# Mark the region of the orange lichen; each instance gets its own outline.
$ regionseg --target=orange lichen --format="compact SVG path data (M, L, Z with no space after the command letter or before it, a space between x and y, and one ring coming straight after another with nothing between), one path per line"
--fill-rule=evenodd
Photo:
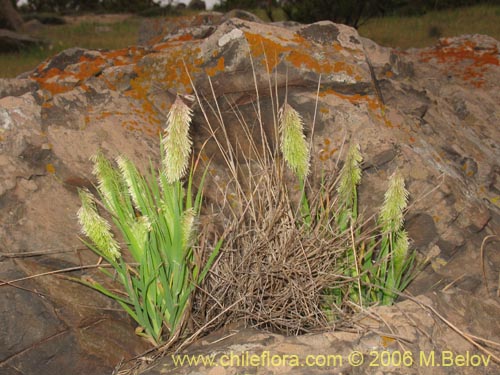
M357 94L351 95L347 95L339 93L331 89L326 89L319 92L319 97L323 97L327 95L334 95L342 99L356 104L361 102L365 102L370 109L374 111L377 110L381 110L382 106L378 99L365 95Z
M329 138L325 138L323 141L323 147L319 152L319 158L321 161L325 161L329 159L331 157L338 151L338 147L332 147L334 148L330 149L331 144L331 140Z
M500 64L498 57L499 50L496 46L485 47L483 46L479 49L473 41L466 41L461 45L455 46L451 46L450 42L445 39L440 45L429 51L425 51L421 53L421 62L436 62L440 64L446 64L445 70L469 82L476 87L480 87L484 85L485 81L483 78L485 72L489 66L499 66Z
M106 60L101 57L98 57L94 59L89 58L85 56L81 56L80 60L80 64L78 66L79 70L73 75L80 80L83 80L92 76L94 76L103 70L104 65L106 64Z
M320 74L328 74L344 72L351 76L354 76L354 70L352 66L341 61L335 61L338 48L326 49L318 56L314 52L316 49L312 43L296 34L292 39L288 40L282 37L278 39L288 43L288 44L276 42L269 38L263 37L262 35L246 32L245 35L250 47L253 56L263 59L262 63L267 64L269 70L273 70L282 58L283 58L297 68L302 68L313 71ZM361 79L360 75L356 75L357 79Z
M51 174L55 174L56 170L55 172L55 167L53 166L54 165L49 163L49 164L46 165L46 169L45 167L47 173Z
M388 119L386 118L384 118L384 122L387 127L389 128L393 128L395 127L393 123Z
M60 70L56 68L52 68L45 71L39 76L33 77L34 80L38 82L41 88L47 90L53 95L60 93L65 92L69 90L68 86L57 83L57 79L60 75L64 73Z
M77 63L64 70L56 68L47 69L48 63L41 64L30 78L39 83L40 87L54 95L66 92L71 90L78 86L84 90L88 89L84 82L88 78L95 76L108 66L116 66L134 63L146 53L136 47L123 49L114 51L104 51L94 56L82 55Z
M279 56L285 52L290 51L290 47L287 47L281 44L275 42L270 39L258 34L254 34L249 32L245 32L245 36L248 43L250 47L251 52L254 57L262 57L263 61L262 62L267 64L269 71L273 70L278 64L280 59Z
M328 158L328 154L329 154L328 150L322 149L319 153L319 157L320 161L326 161Z
M395 339L391 337L385 336L381 336L382 347L386 348L388 347L395 342Z
M141 124L129 121L124 123L124 127L133 131L138 130L143 131L149 134L157 134L161 129L161 122L159 114L153 105L149 96L151 92L151 88L154 83L160 84L165 87L173 89L179 92L192 93L190 76L202 72L203 59L199 57L200 51L198 46L198 42L189 42L181 47L172 47L168 54L162 53L157 54L151 56L152 60L144 64L135 66L134 71L137 77L132 79L130 83L131 89L124 94L136 100L139 104L131 106L130 111L135 114L136 118L141 119ZM214 73L220 69L224 69L224 59L220 58L216 67L212 68ZM154 61L158 58L162 64L155 64Z
M218 59L217 63L214 67L210 67L205 69L208 76L213 77L216 73L224 71L225 67L225 61L223 56Z
M168 41L175 42L181 42L190 41L194 39L193 35L189 34L185 34L171 39Z

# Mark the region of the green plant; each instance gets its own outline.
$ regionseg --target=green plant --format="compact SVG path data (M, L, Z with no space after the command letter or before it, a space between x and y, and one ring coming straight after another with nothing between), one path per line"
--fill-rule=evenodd
M402 244L402 226L391 231L371 228L360 220L357 188L360 183L362 158L359 145L353 143L347 152L344 164L340 171L324 171L318 184L317 176L309 175L312 141L307 139L303 120L285 95L284 102L280 104L278 91L270 94L261 104L258 90L256 102L251 104L255 111L256 119L247 120L242 114L249 109L227 102L237 120L231 122L231 131L241 134L239 139L230 138L225 122L229 115L223 113L216 97L201 100L195 90L199 107L204 115L212 140L222 156L228 169L221 173L210 174L211 185L220 199L213 201L220 206L212 208L228 233L221 250L221 256L201 288L209 293L200 293L196 302L195 324L202 326L211 321L211 330L231 320L243 320L252 325L283 332L297 334L350 316L360 306L367 307L379 303L390 304L411 278L409 250L398 246ZM265 105L273 111L273 121L270 125L262 120L260 107Z
M309 147L305 138L304 131L303 121L299 113L286 102L280 110L279 132L280 134L280 148L285 161L289 167L299 180L301 194L300 203L300 210L304 224L311 225L311 215L309 203L306 194L306 179L309 173L310 163L310 152Z
M349 299L356 303L369 305L376 303L387 305L392 304L398 293L404 289L411 279L411 267L415 256L409 253L409 243L407 234L403 227L404 222L403 217L408 197L403 178L396 173L389 179L389 185L379 217L380 239L378 243L371 241L367 252L357 250L357 243L366 246L363 242L359 242L361 229L358 223L358 201L357 188L361 180L362 171L360 165L362 158L358 144L352 144L349 149L336 186L337 196L337 211L332 211L339 234L351 230L352 242L345 252L345 264L344 275L353 279L348 288ZM312 221L310 206L305 190L305 182L309 170L310 154L303 130L302 117L286 102L282 108L280 117L281 151L287 164L299 179L301 191L300 208L302 222L310 227ZM343 298L342 289L329 288L327 292L341 298L336 301L340 304ZM320 210L317 216L321 221L324 217L326 211ZM319 192L322 201L325 192L324 190ZM376 259L373 265L372 259Z
M379 219L381 230L381 243L377 258L375 276L372 282L379 287L376 291L377 298L383 305L391 305L397 296L395 292L404 290L411 279L411 273L409 273L413 264L415 252L409 254L409 242L407 234L403 227L404 223L404 211L407 205L408 192L405 188L404 180L396 171L391 177L389 181L389 185L380 214Z
M328 301L338 303L348 295L351 300L358 304L367 306L375 304L389 305L393 303L399 292L403 291L414 276L413 268L415 253L409 251L409 242L407 234L404 228L404 211L407 205L408 193L404 185L404 180L396 171L389 180L389 187L385 194L384 203L380 211L376 233L367 241L355 241L359 236L359 227L356 223L358 216L357 187L361 180L361 171L360 164L362 160L358 145L352 145L348 152L346 160L340 174L339 182L337 189L339 199L337 215L338 230L342 232L350 230L353 237L353 241L345 253L346 260L344 274L353 278L354 282L343 288L332 288L327 290Z
M189 303L193 291L203 280L218 253L221 241L213 250L203 268L200 254L195 254L196 220L199 214L202 198L203 175L198 192L193 200L193 165L189 171L186 189L182 180L188 168L191 143L188 133L192 111L178 98L172 106L167 121L167 135L161 140L163 165L156 173L152 165L149 177L144 177L132 162L123 157L117 157L117 168L100 153L94 159L94 172L98 181L99 201L89 191L79 190L82 206L78 214L83 233L92 241L86 245L110 263L116 273L116 279L124 289L118 293L97 282L79 281L116 300L123 308L140 326L138 333L156 345L179 336L189 312ZM114 237L110 223L97 211L97 206L105 209L124 239L124 246L120 245ZM123 248L127 249L134 263L127 261L123 254ZM114 278L113 274L102 268L107 277Z

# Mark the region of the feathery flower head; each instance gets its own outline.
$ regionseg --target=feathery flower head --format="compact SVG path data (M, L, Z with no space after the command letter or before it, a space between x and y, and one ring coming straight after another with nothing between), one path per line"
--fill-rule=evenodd
M195 209L191 208L183 212L182 219L182 227L183 243L185 247L191 246L193 240L194 232L194 227L196 215Z
M393 249L393 260L394 270L396 275L400 274L403 269L404 264L408 254L409 246L409 240L407 232L403 230L398 233Z
M82 227L82 232L90 239L106 258L113 260L120 258L121 254L120 255L119 247L110 230L110 224L98 214L94 200L94 198L90 192L82 190L79 190L79 195L82 205L77 214L78 216L79 222Z
M144 215L139 217L130 227L131 233L134 237L140 251L138 255L139 259L136 259L136 261L141 262L146 248L146 243L148 239L148 235L151 230L152 226L150 221L148 217Z
M299 178L304 179L306 178L309 172L310 160L310 154L308 145L305 136L303 122L300 114L287 103L285 103L281 110L280 116L279 127L281 135L281 141L280 145L283 156L289 167Z
M360 150L359 144L352 144L348 151L345 162L340 172L339 185L338 183L337 191L339 195L339 200L348 207L352 208L354 204L356 189L361 180L361 171L360 164L363 159Z
M98 188L104 199L106 204L115 210L113 197L114 197L116 192L120 190L119 184L120 179L118 177L116 172L108 159L104 156L102 152L99 152L91 158L94 164L92 173L96 176L98 184Z
M192 116L192 111L178 96L170 110L167 120L166 134L162 141L165 154L164 163L165 175L168 183L173 183L180 180L184 175L188 168L189 160L189 156L191 151L192 141L189 136L189 128Z
M129 194L132 199L133 204L136 209L140 211L140 198L142 193L138 187L137 182L140 177L138 172L135 166L131 161L127 159L122 156L116 157L116 161L122 177L128 189Z
M405 183L403 177L396 172L395 171L389 180L389 186L384 198L384 203L381 210L380 219L383 232L394 232L399 230L402 228L404 220L404 211L407 205L408 197L408 192L405 187Z

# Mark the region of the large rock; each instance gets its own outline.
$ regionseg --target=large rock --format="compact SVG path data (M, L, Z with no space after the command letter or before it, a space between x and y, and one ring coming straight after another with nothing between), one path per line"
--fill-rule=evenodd
M494 375L499 370L489 353L476 353L474 346L462 338L459 333L448 326L438 316L428 313L433 309L447 312L446 316L462 329L472 330L486 337L493 337L486 327L474 323L482 319L489 320L492 314L500 314L499 305L463 295L441 292L430 296L421 296L413 301L404 301L393 307L383 307L374 309L371 316L360 317L351 323L355 330L326 332L309 335L287 337L254 329L230 326L220 331L203 338L186 350L168 355L139 373L146 375L174 374L183 375L211 374L230 375L243 373L272 375L277 374L309 375L324 374L373 374L377 373L402 374L474 374L481 373ZM473 315L478 319L471 323L467 317ZM496 331L500 328L494 323Z
M41 40L34 38L30 36L4 29L0 29L0 53L15 51L19 51L28 48L37 46L43 43Z
M257 102L261 108L265 134L273 141L274 93L282 104L285 99L303 115L309 136L317 104L313 146L313 170L334 171L343 143L359 142L364 158L364 177L359 196L370 215L382 202L388 176L397 168L403 173L412 198L406 225L416 248L431 263L410 287L414 295L431 294L444 288L465 307L455 322L451 304L434 305L454 323L473 320L479 313L464 306L473 294L484 301L484 319L470 326L470 332L491 340L500 337L500 328L493 324L500 264L497 239L486 236L500 234L499 131L499 42L486 36L472 35L442 40L433 48L401 52L381 47L359 36L353 28L328 22L288 26L257 23L234 18L226 21L218 14L195 19L195 28L187 21L172 29L158 29L148 45L115 51L66 50L23 76L23 80L0 82L0 197L1 281L96 262L94 255L79 243L76 216L78 206L77 187L93 186L90 157L100 148L110 157L123 153L143 166L158 159L158 133L163 128L169 108L176 94L193 94L191 79L201 97L217 96L226 124L238 124L232 106L237 105L241 114L254 124ZM0 371L13 374L108 373L120 361L140 354L148 345L133 334L134 324L104 297L62 277L66 273L1 285L2 336ZM209 142L203 151L214 160L210 178L226 179L221 156L214 144ZM194 136L197 147L209 137L200 108L195 105ZM448 350L472 349L459 337L455 337ZM230 140L237 142L242 133L236 125L226 127ZM390 311L411 312L416 308L406 301ZM439 351L446 347L446 341L432 341L440 334L437 330L429 337ZM354 348L358 336L340 336ZM245 332L234 340L246 341ZM216 199L209 190L206 198ZM217 127L215 116L207 113ZM257 144L261 133L256 131Z

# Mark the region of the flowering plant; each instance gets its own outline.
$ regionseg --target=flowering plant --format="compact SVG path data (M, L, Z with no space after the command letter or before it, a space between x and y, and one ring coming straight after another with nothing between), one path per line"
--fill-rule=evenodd
M130 160L120 156L116 160L116 167L100 153L94 157L94 173L98 182L99 199L86 190L79 190L82 205L77 215L83 232L91 241L86 244L112 266L116 273L116 277L106 269L100 269L111 278L115 278L121 285L124 291L116 292L95 281L79 281L116 300L122 307L139 325L137 332L157 346L167 339L172 340L179 336L189 311L190 298L196 286L201 283L219 252L221 241L217 243L204 266L201 263L201 255L196 253L195 241L196 233L196 220L199 214L202 198L203 175L197 194L193 197L193 174L195 167L190 168L185 187L182 180L188 170L192 142L189 136L189 127L192 114L191 109L178 97L168 115L166 134L161 141L162 167L156 172L152 166L149 178L144 177ZM124 244L119 244L111 230L112 226L98 211L98 207L105 209L122 236ZM123 255L124 249L128 250L133 262L126 261Z

